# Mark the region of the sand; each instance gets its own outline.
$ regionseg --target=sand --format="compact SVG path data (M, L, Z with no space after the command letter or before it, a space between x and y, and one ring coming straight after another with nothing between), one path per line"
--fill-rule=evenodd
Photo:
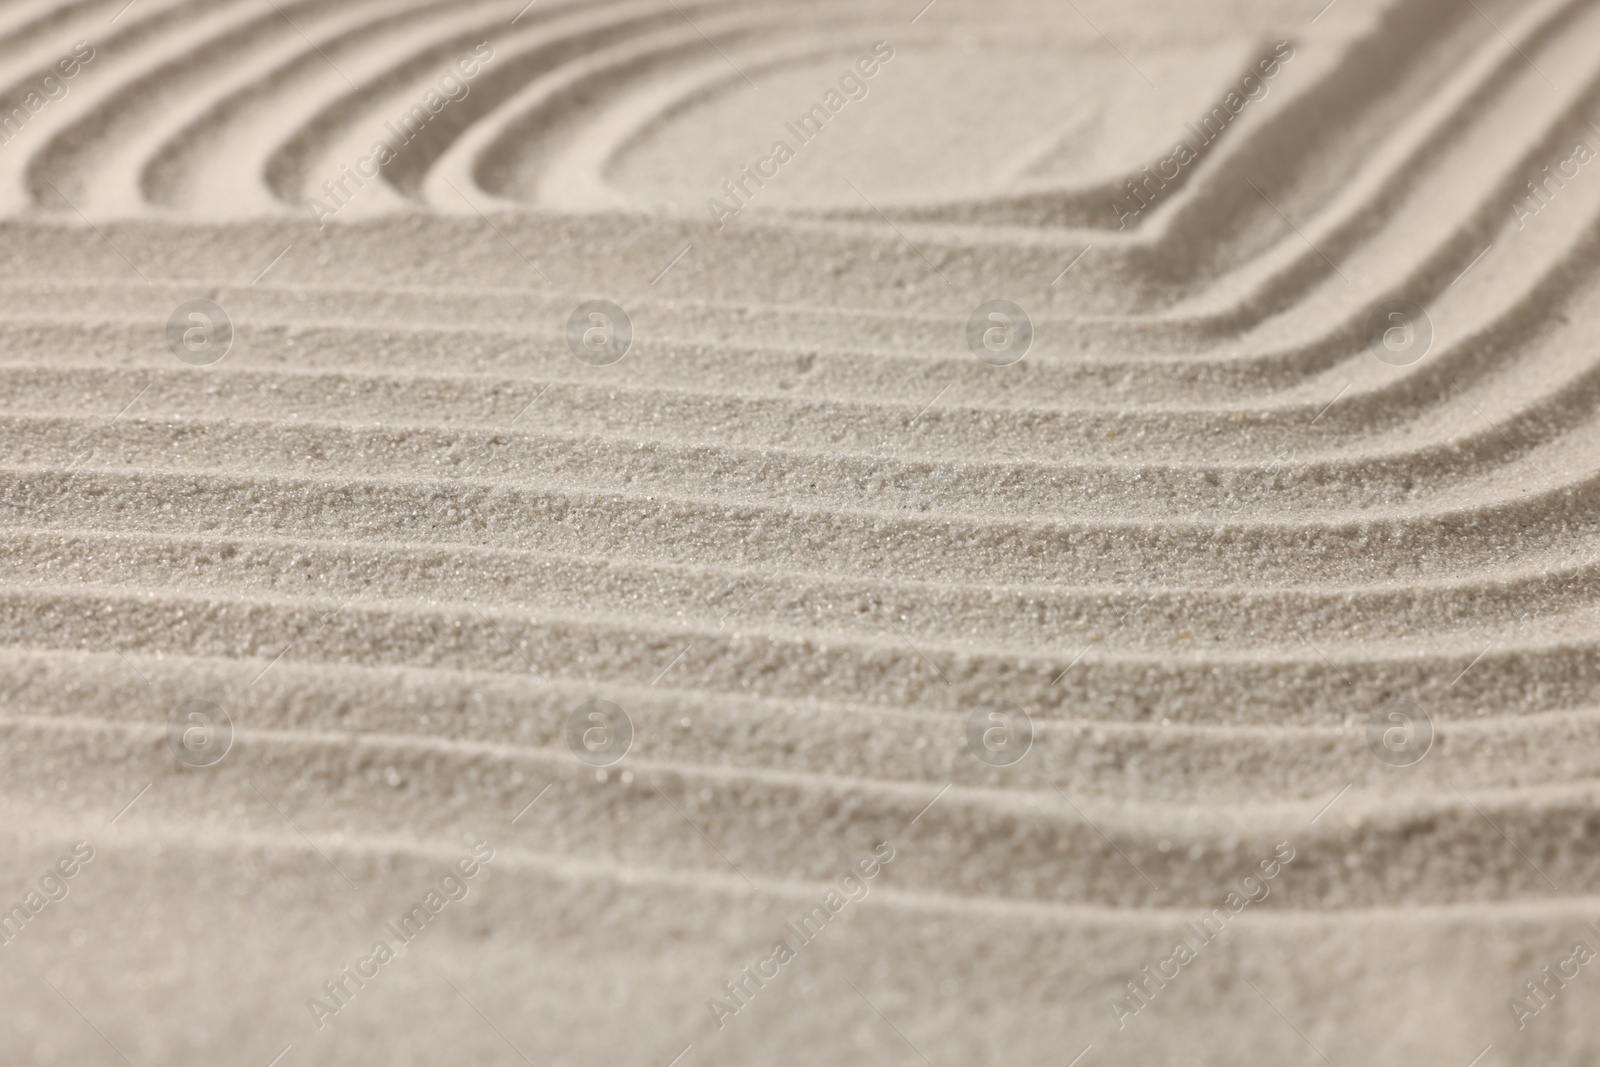
M0 907L0 1064L1077 1065L1591 1065L1599 1054L1600 617L1596 608L1600 363L1600 4L1584 0L865 1L849 4L625 0L76 1L0 8Z

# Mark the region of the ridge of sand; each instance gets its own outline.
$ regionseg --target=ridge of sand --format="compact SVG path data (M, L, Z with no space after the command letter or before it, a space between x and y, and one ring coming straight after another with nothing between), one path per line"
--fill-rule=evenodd
M1600 558L1600 173L1573 146L1600 148L1600 1L1211 0L1183 3L656 0L15 0L0 13L0 495L0 902L24 902L0 941L0 1064L66 1064L1055 1064L1589 1065L1600 1046L1584 973L1532 992L1582 941L1599 946ZM477 841L495 856L403 952L341 998L327 989ZM973 308L1000 297L1026 309L1034 339L1024 359L995 367L968 348ZM165 335L175 308L198 298L229 315L233 347L210 366L177 359ZM610 366L577 358L568 316L594 298L624 307L634 341ZM578 758L571 716L593 699L622 709L632 747L609 765ZM214 766L181 763L171 740L192 700L226 713L232 746ZM1402 298L1418 308L1430 342L1415 360L1378 359L1372 316ZM985 763L969 739L1001 709L1025 715L1032 741L1019 763ZM1397 708L1431 740L1420 762L1377 758ZM1217 914L1227 928L1163 983L1144 976ZM95 852L66 883L42 882L80 839ZM784 937L797 957L760 983L747 977ZM792 931L815 904L830 916L815 940ZM1179 176L1147 177L1197 137ZM858 860L890 846L895 855L862 882ZM814 137L794 128L815 104L829 114ZM779 137L793 156L754 182Z

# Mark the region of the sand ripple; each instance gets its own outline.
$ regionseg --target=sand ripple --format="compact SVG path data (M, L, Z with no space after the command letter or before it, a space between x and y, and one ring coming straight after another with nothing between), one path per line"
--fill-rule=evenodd
M263 1062L488 1062L715 1063L1079 1063L1355 1063L1590 1063L1600 1034L1566 986L1519 1029L1506 1001L1595 930L1600 822L1600 359L1600 174L1574 146L1600 148L1600 2L1344 1L1323 11L1221 0L1175 8L768 3L83 0L0 6L0 101L15 101L0 159L0 562L0 734L7 869L46 871L66 841L93 840L97 857L5 950L17 1062ZM498 849L489 879L319 1031L304 1002L476 839ZM887 841L896 857L829 935L721 1027L706 1006L857 858ZM1108 1003L1285 841L1295 856L1229 932L1122 1023ZM211 767L173 758L171 714L192 699L225 711L234 746ZM1033 334L1025 359L975 358L968 317L995 298L1024 308ZM234 341L221 360L173 358L168 318L195 299L225 311ZM605 366L573 349L569 315L596 298L625 308L633 344ZM573 710L599 699L624 712L632 740L620 761L575 758ZM980 760L970 739L1001 708L1032 731L1020 760ZM1380 748L1399 708L1413 747Z

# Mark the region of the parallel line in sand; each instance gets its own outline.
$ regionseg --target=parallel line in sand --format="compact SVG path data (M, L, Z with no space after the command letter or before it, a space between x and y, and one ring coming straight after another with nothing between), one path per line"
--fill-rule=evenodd
M1540 921L1577 922L1600 909L1600 897L1575 894L1563 897L1481 902L1444 902L1307 909L1253 908L1249 924L1293 928L1346 929L1352 918L1407 927L1418 922L1477 927L1493 921ZM1118 907L1087 903L1043 902L1001 898L964 897L919 890L898 889L886 884L861 903L866 908L876 899L898 908L936 914L991 915L1009 919L1043 922L1089 922L1120 926L1157 926L1165 933L1195 916L1195 905ZM696 893L712 891L747 899L753 891L735 875L715 871L685 872L668 868L613 864L505 846L505 868L526 876L651 888L677 888ZM158 840L180 855L186 849L203 854L255 852L300 857L321 864L295 835L254 831L207 832L203 827L164 828L149 823L132 823L117 836L133 845ZM346 859L381 861L403 856L434 864L453 862L461 853L458 845L392 837L336 844L326 839L322 846ZM762 895L810 905L832 883L768 879ZM64 821L40 823L40 832L59 828L58 837L77 832L78 825ZM1216 904L1226 892L1225 885L1216 886Z
M1154 845L1156 836L1175 837L1179 846L1194 843L1222 849L1219 861L1225 869L1239 860L1226 854L1237 851L1239 836L1266 841L1289 834L1301 855L1296 871L1311 883L1327 885L1330 873L1343 873L1346 850L1353 847L1395 852L1389 864L1414 863L1426 855L1415 850L1429 847L1424 838L1435 835L1458 851L1465 847L1482 853L1481 863L1503 881L1525 869L1526 857L1519 848L1514 858L1505 856L1506 826L1525 838L1532 829L1552 819L1583 819L1593 808L1596 788L1542 786L1518 790L1504 789L1480 792L1481 804L1463 795L1461 804L1451 803L1448 797L1430 796L1430 802L1414 803L1398 814L1392 804L1380 803L1355 809L1367 817L1353 824L1346 815L1346 828L1320 828L1313 832L1299 828L1315 801L1266 806L1269 816L1240 807L1198 813L1184 809L1167 808L1164 812L1149 805L1120 805L1111 814L1101 813L1093 827L1067 813L1065 806L1057 804L1045 811L1016 797L977 796L961 790L943 805L933 821L947 830L920 845L925 859L911 861L916 874L903 875L923 883L943 878L945 869L937 860L963 854L959 845L952 845L949 831L969 825L991 827L998 836L1029 847L1036 845L1044 834L1054 840L1070 839L1076 847L1067 850L1075 855L1098 840L1106 847L1093 846L1089 851L1106 853L1134 851L1137 856L1157 863L1165 854ZM925 806L931 783L897 790L895 796L886 796L886 788L828 783L832 787L808 788L779 780L769 775L750 775L741 783L737 774L712 779L738 792L736 809L704 798L696 808L696 829L714 839L753 814L767 809L796 815L815 805L817 817L825 821L838 804L879 797L882 806L866 805L856 818L857 824L874 829L903 826L915 811ZM615 816L620 811L634 810L625 823L639 837L624 833L617 835L612 847L665 849L675 855L671 842L662 842L658 832L662 826L678 826L679 812L666 813L647 784L659 787L661 779L652 778L634 790L624 785L608 792L604 808ZM828 864L826 843L807 841L800 854L788 851L761 857L751 856L749 847L741 851L741 858L754 870L767 874L769 861L788 864L799 860L816 867ZM1115 882L1094 886L1051 888L1055 883L1024 879L1002 895L1024 897L1082 892L1098 897L1123 894ZM571 824L605 818L592 798L574 794L566 805L559 794L554 803L568 811L565 822ZM1542 855L1542 866L1565 877L1585 877L1593 862L1571 854L1570 848L1566 857ZM661 774L665 780L685 788L706 778L702 773L689 775L640 763L638 770L644 775ZM1200 886L1226 877L1226 872L1220 868L1191 879L1190 891L1200 891L1188 904L1201 906L1209 897ZM240 784L232 778L218 778L208 789L209 804L215 809L224 805L229 784ZM1066 877L1071 863L1058 852L1053 862L1040 863L1037 873ZM264 765L258 759L250 768L251 780L241 783L246 786L275 770L270 764ZM385 801L389 809L406 802L421 803L426 797L397 794ZM1539 883L1522 877L1521 890L1507 886L1512 895L1545 896L1528 888ZM1437 887L1415 886L1417 900L1437 899ZM299 760L288 760L281 771L305 779ZM1126 848L1116 845L1100 826L1119 836ZM315 833L323 820L308 822L303 814L301 820ZM1178 809L1187 811L1175 826L1171 814ZM1336 898L1345 892L1335 879L1332 890ZM574 784L588 768L573 768ZM347 827L354 812L346 811L340 824ZM1485 806L1496 813L1498 821L1485 818ZM344 833L345 840L360 840L363 835ZM1157 888L1153 891L1164 897L1175 891ZM442 782L439 787L454 795L454 787ZM1005 851L1005 841L987 843ZM314 775L319 768L314 762L309 769ZM382 792L386 787L377 782L373 787ZM414 825L428 821L412 817ZM484 788L493 788L493 782L483 782ZM1139 907L1157 902L1142 900ZM136 817L135 826L146 821ZM704 863L716 863L707 856ZM1319 898L1319 905L1330 902Z
M420 761L437 756L530 763L568 774L569 782L581 781L592 768L576 765L565 748L405 734L274 729L235 729L235 741L271 747L296 766L293 754L301 750L327 750L337 757L361 762L365 753L402 753ZM630 758L616 769L742 787L751 792L771 788L789 789L823 799L842 796L879 798L895 803L922 804L928 789L940 786L939 776L897 780L811 771L637 758ZM1096 819L1127 835L1155 825L1170 834L1186 824L1191 831L1209 817L1232 820L1210 831L1219 834L1238 832L1243 817L1280 830L1283 823L1300 822L1307 813L1326 811L1323 792L1313 795L1271 796L1228 802L1137 800L1100 795L1091 809ZM945 782L943 788L957 805L970 809L1058 816L1066 823L1083 814L1054 781L1021 787ZM151 743L165 741L166 727L159 723L9 713L0 717L0 732L33 733L69 739L93 734L118 735ZM1371 826L1383 815L1394 821L1461 807L1442 790L1420 789L1402 791L1358 792L1340 808ZM1533 801L1557 803L1600 796L1600 778L1585 782L1553 781L1477 788L1473 794L1498 811ZM1476 815L1483 813L1457 788L1457 793ZM1395 804L1407 802L1408 810L1396 813Z
M305 493L324 494L332 502L365 492L373 501L401 489L426 493L436 518L441 497L452 497L457 510L472 510L467 500L524 501L521 511L537 521L540 504L557 509L639 507L659 515L674 509L677 522L691 517L708 523L780 521L789 524L815 522L819 529L898 527L902 536L934 538L930 545L959 532L969 537L1018 538L1033 534L1058 540L1076 535L1149 537L1157 532L1204 539L1225 531L1242 538L1254 535L1279 536L1300 543L1319 536L1331 539L1384 534L1408 536L1427 531L1446 545L1453 526L1470 522L1481 535L1521 529L1524 515L1540 511L1572 514L1600 494L1600 469L1575 472L1562 482L1539 486L1532 492L1507 492L1474 505L1354 510L1316 519L1295 516L1264 519L1249 511L1210 519L1165 517L1157 519L1012 515L986 522L965 513L948 517L904 510L875 509L862 505L824 507L797 502L612 488L523 475L518 480L380 475L282 474L228 468L189 470L180 468L78 464L70 467L33 463L0 463L0 505L18 508L22 496L33 496L30 508L63 501L68 487L80 490L70 502L75 509L85 490L97 502L107 487L131 492L159 485L189 491L188 495L252 493L286 499L285 492L301 494L296 504L305 505ZM419 539L414 544L447 544L449 540Z
M636 713L652 712L671 720L692 707L737 718L798 716L844 724L881 723L884 718L938 729L962 724L966 713L929 710L919 705L877 705L864 712L859 702L835 699L774 697L743 691L723 691L687 686L677 689L654 688L643 682L602 682L557 676L541 692L574 704L599 690L628 700ZM1080 732L1104 733L1107 737L1198 739L1214 738L1218 744L1255 740L1303 742L1351 740L1343 722L1217 722L1176 720L1169 723L1062 715L1040 716L1035 724L1041 744L1050 744L1058 733L1064 742L1080 743ZM270 702L309 691L325 701L341 687L365 691L379 684L417 686L427 682L430 696L451 696L495 682L509 682L517 677L461 668L297 660L284 663L278 676L293 678ZM1554 734L1600 719L1600 704L1549 708L1483 717L1464 716L1441 719L1439 726L1452 734L1524 736L1522 731L1547 729ZM201 655L134 652L129 655L148 669L159 692L175 693L186 688L159 670L179 665L189 671L211 671L199 687L221 689L245 680L238 668L262 659ZM30 647L0 644L0 660L14 669L47 667L57 661L81 682L87 672L115 678L126 670L118 653ZM111 706L131 715L119 696ZM0 702L17 699L14 692L0 696ZM71 712L49 717L71 718Z
M955 640L924 636L914 649L891 627L845 631L821 626L753 625L734 631L670 617L642 625L634 615L568 611L518 611L503 605L491 614L462 598L441 603L350 599L337 601L347 632L375 626L403 651L415 656L436 636L452 639L451 656L470 656L475 647L459 644L469 636L456 622L476 618L495 636L476 649L502 660L507 640L501 627L547 647L562 648L570 641L647 642L629 658L643 666L660 650L680 650L685 644L727 655L743 649L771 664L785 662L779 651L788 651L798 663L820 655L856 658L859 668L886 663L919 673L931 653L966 682L968 670L986 663L1011 668L1019 691L1047 690L1049 679L1074 649L1070 640L1054 645ZM312 610L336 604L330 597L299 597L262 591L219 597L189 590L152 590L102 586L51 587L0 584L0 612L31 612L38 623L53 608L69 623L90 608L99 609L88 632L99 640L132 639L147 645L179 620L190 619L207 627L189 640L227 644L231 636L225 625L246 627L240 633L296 638L310 625ZM1171 647L1149 651L1118 645L1096 649L1098 670L1125 669L1136 676L1159 664L1174 672L1291 668L1302 673L1320 666L1378 670L1390 665L1445 673L1444 678L1458 680L1462 659L1485 657L1448 632L1400 643L1383 640L1343 641L1323 636L1310 650L1303 634L1290 631L1279 643L1209 649L1201 645L1179 659ZM1552 628L1523 641L1496 641L1492 657L1503 664L1586 654L1600 644L1600 612L1574 615L1579 625ZM316 611L318 640L329 645L336 638ZM347 634L337 645L343 658L358 646ZM57 629L61 638L71 638L72 629ZM22 647L28 638L5 642Z
M0 540L19 555L72 543L101 552L122 549L145 553L148 562L172 563L172 556L245 551L247 563L252 556L313 553L353 574L406 559L418 568L473 565L494 569L507 563L522 569L531 580L540 580L539 569L574 570L659 589L664 574L703 594L709 577L718 597L731 584L777 579L813 588L819 597L837 599L853 589L877 597L937 598L941 593L985 599L1004 594L1083 605L1083 609L1162 605L1193 611L1196 601L1226 602L1231 610L1262 603L1276 612L1292 606L1310 612L1339 607L1351 611L1394 611L1418 597L1457 597L1481 601L1544 588L1583 583L1600 565L1600 554L1533 556L1479 575L1461 570L1455 577L1416 579L1397 587L1394 582L1336 585L1308 582L1289 585L1186 585L1179 583L1028 584L979 581L925 581L913 578L876 580L868 577L789 568L777 577L769 569L709 563L682 564L616 554L598 555L465 544L435 546L402 541L326 539L308 536L283 537L237 532L107 530L101 527L37 523L31 526L0 526ZM337 596L340 588L331 584L287 593L307 600Z
M1493 478L1530 474L1535 452L1543 465L1589 461L1586 437L1600 436L1600 388L1593 409L1573 412L1558 436L1545 424L1541 440L1513 442L1501 420L1404 451L1338 452L1279 460L1256 441L1242 442L1236 452L1256 447L1261 457L1186 463L1161 457L1145 462L962 456L911 457L854 450L716 442L689 428L672 428L674 436L607 430L573 433L487 421L470 424L413 418L367 423L321 418L266 418L253 411L235 415L192 415L152 409L124 423L121 417L144 395L129 402L116 417L71 413L32 403L27 413L0 410L0 439L26 437L9 448L14 464L88 438L114 460L106 468L171 469L159 462L173 451L169 434L180 434L193 452L218 454L202 467L191 454L167 460L191 469L239 472L274 463L295 474L291 464L315 448L324 453L354 449L367 476L504 484L532 462L546 478L553 459L590 466L584 476L597 485L632 474L626 464L651 464L652 476L695 474L711 485L758 477L787 490L790 482L812 477L828 487L850 487L853 480L872 479L902 491L937 490L952 496L967 488L959 479L984 479L992 507L1000 494L1104 488L1108 479L1170 480L1194 493L1203 484L1217 494L1246 490L1270 474L1277 507L1295 490L1405 489L1416 500L1418 487L1435 495ZM458 464L459 475L436 463L443 457L459 458L466 449L477 449L482 457ZM1260 433L1287 437L1299 433L1298 426L1262 425ZM151 439L164 448L138 447ZM26 392L11 402L27 404ZM436 466L418 469L430 457Z

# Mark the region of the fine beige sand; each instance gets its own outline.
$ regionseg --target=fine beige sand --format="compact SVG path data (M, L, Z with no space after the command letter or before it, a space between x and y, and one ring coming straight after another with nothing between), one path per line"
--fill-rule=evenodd
M720 1065L1552 1067L1600 1061L1600 521L1600 3L1595 0L790 0L9 0L0 15L0 1065Z

